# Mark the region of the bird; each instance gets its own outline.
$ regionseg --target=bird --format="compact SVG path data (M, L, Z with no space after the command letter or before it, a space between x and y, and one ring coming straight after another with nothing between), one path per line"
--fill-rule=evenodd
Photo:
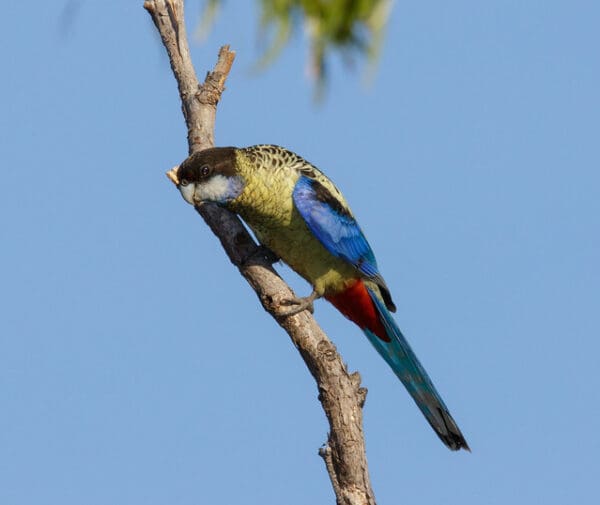
M310 284L314 291L308 296L287 300L278 312L280 316L292 315L304 310L313 310L313 302L322 296L360 328L403 384L439 438L450 450L470 449L461 431L416 355L391 315L396 309L388 287L380 272L373 252L343 195L324 173L300 156L280 146L264 144L242 148L230 147L214 147L193 153L176 168L176 184L183 198L195 208L209 201L239 215L253 232L261 245L287 264Z

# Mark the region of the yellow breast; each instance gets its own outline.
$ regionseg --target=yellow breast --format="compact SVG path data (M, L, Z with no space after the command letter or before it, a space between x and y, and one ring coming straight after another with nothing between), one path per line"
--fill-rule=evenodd
M296 171L285 166L256 166L242 159L239 165L239 170L246 183L243 193L228 205L231 210L239 214L255 233L260 242L268 247L295 271L309 282L321 294L342 289L358 277L357 271L345 261L330 254L308 228L304 220L295 207L293 200L293 191L300 174Z

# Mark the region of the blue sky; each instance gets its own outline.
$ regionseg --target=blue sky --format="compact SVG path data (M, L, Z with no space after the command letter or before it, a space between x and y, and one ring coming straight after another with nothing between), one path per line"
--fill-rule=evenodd
M474 452L452 454L437 439L400 384L359 331L324 302L317 302L316 315L352 370L359 370L369 393L364 414L370 474L379 503L546 504L597 504L600 442L599 374L600 254L600 112L599 3L590 1L413 2L396 0L376 78L366 87L361 76L334 59L328 97L315 107L304 71L306 48L300 34L271 68L255 76L250 69L259 56L254 2L229 2L205 44L192 46L199 76L213 65L219 44L230 43L238 55L218 112L216 137L218 145L282 144L323 168L344 192L369 239L398 307L397 319L440 390ZM0 504L60 504L334 503L332 491L317 450L328 432L314 383L287 337L260 308L254 295L225 257L212 234L166 179L163 172L186 157L186 137L175 84L152 23L139 2L82 2L70 22L57 2L13 2L5 6L0 48L4 68L0 82L0 151L4 172L0 192ZM278 268L302 294L310 289L286 267ZM191 23L200 5L188 2Z

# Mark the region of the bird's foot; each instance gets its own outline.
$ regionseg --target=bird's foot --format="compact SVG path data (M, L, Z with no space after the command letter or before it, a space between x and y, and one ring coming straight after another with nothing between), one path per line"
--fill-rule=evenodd
M277 316L289 316L297 314L307 309L311 314L314 313L314 308L313 301L323 296L315 290L308 296L282 300L277 310Z
M261 244L256 247L254 251L247 256L247 257L243 259L242 264L244 266L250 265L254 261L259 261L261 260L266 261L270 264L273 264L279 261L281 259L270 249L264 245Z

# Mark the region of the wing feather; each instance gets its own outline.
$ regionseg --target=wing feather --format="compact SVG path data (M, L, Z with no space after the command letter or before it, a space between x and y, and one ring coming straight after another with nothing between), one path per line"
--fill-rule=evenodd
M379 271L374 254L361 229L347 206L343 200L335 197L331 190L321 181L302 174L296 184L293 194L294 204L310 230L329 252L335 256L343 259L355 267L363 276L376 283L381 289L382 295L389 310L395 310L389 291ZM320 179L324 177L319 171ZM333 187L338 194L337 188Z

